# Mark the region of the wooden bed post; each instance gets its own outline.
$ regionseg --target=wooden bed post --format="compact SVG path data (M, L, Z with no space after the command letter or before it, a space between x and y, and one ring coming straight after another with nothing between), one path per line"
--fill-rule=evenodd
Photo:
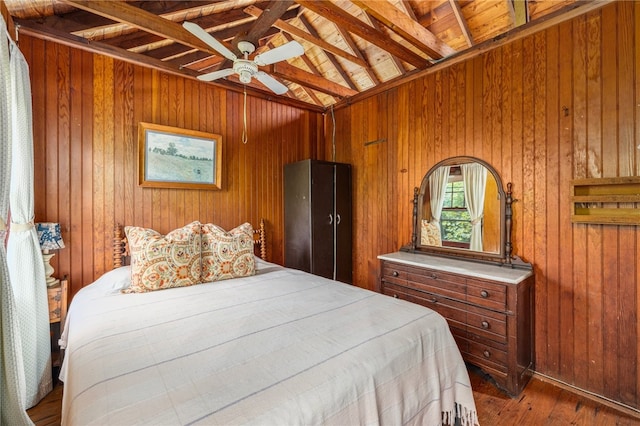
M265 224L264 219L260 219L260 248L261 258L266 261L267 259L266 239L265 228Z
M114 228L113 249L113 270L122 266L122 258L123 254L122 245L122 227L120 224L116 224Z

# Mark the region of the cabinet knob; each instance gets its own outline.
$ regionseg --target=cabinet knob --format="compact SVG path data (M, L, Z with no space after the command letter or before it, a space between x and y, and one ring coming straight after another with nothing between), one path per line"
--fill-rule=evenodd
M483 354L485 358L490 358L491 354L488 350L484 350Z
M393 294L393 298L398 298L398 295L397 294Z
M438 276L434 273L433 272L430 276L430 278L434 279L434 280L438 279Z
M438 299L434 297L433 296L430 300L431 302L435 304L436 303L438 302Z
M490 296L489 295L488 291L484 290L483 289L480 293L480 294L482 298L486 298Z
M488 329L490 325L489 322L485 321L482 321L481 325L483 329Z
M392 274L393 277L398 277L399 275L400 274L396 271L393 271Z

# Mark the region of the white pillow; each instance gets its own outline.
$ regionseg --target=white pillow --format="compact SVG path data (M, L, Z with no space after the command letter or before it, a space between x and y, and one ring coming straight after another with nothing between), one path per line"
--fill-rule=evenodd
M266 261L261 258L257 256L254 256L255 260L256 273L258 274L262 274L273 271L282 269L282 266L281 266L277 264Z
M103 290L105 294L110 293L119 293L120 291L129 287L131 283L131 265L126 265L107 272L91 284L91 288Z

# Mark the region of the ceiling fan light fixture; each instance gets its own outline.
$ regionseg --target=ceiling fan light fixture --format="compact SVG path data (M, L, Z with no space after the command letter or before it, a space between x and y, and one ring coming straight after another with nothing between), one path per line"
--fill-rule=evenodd
M244 70L239 73L239 79L241 83L247 84L251 82L252 74L248 71Z
M234 62L233 69L239 75L239 79L242 83L247 84L251 82L252 77L258 70L257 65L251 61L245 60L238 60Z

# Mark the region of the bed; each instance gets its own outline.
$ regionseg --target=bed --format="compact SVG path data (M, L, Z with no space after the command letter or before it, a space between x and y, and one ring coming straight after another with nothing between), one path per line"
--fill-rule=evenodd
M358 424L449 424L474 425L478 422L467 370L444 318L430 309L359 288L274 264L255 256L254 275L161 290L127 294L122 292L132 285L131 265L118 266L78 292L71 303L61 341L65 356L60 376L64 384L62 419L63 425L164 425L257 424L263 425ZM264 226L258 239L264 256Z

